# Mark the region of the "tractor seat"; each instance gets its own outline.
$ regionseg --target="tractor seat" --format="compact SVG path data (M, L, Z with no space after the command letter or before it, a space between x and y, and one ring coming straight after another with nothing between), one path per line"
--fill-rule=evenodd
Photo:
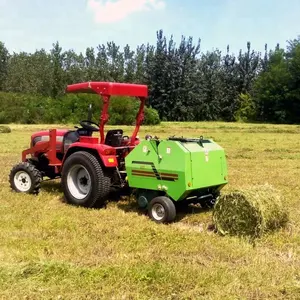
M105 142L105 144L114 147L120 147L122 143L123 135L123 130L121 129L115 129L113 130L109 130L106 135Z
M79 141L80 137L79 133L76 131L71 131L71 130L66 133L65 134L63 138L62 147L62 153L66 153L66 152L71 144L72 144Z

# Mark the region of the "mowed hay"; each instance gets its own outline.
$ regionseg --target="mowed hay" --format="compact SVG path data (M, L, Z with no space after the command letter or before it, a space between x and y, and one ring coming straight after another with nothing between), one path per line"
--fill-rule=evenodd
M288 214L284 207L284 199L280 192L270 185L258 185L242 190L237 190L219 197L215 205L213 213L213 221L218 232L224 235L228 234L229 235L246 236L256 238L267 232L272 231L284 226L288 221Z
M0 126L0 133L10 133L11 131L10 127L6 126Z

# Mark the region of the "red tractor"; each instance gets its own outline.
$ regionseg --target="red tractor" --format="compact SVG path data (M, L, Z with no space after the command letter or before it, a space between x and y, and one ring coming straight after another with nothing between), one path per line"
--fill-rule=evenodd
M145 101L148 95L148 87L143 85L103 82L86 82L67 86L66 93L92 93L100 95L103 101L103 107L99 124L92 122L90 118L80 122L81 127L74 130L50 130L37 132L32 135L30 148L22 152L22 162L12 168L9 178L11 188L17 192L22 192L35 194L39 192L41 183L45 177L52 179L61 177L64 195L67 203L83 207L103 206L112 187L126 189L126 183L125 158L139 142L137 135L144 118L144 111ZM109 130L105 136L104 127L109 118L108 111L111 96L123 96L136 97L141 103L137 114L135 130L131 136L124 136L122 129ZM93 136L93 132L100 132L100 138Z

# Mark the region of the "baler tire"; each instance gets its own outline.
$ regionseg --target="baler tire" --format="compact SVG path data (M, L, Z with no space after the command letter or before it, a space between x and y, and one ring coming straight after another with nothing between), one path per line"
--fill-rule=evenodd
M40 190L42 180L42 176L40 171L32 164L28 162L21 162L13 167L10 173L9 178L10 185L11 189L18 193L38 194ZM26 184L30 185L26 187ZM22 178L20 177L23 176Z
M88 152L84 151L79 151L70 155L66 160L63 166L62 171L61 183L64 194L64 197L67 203L76 206L91 208L97 203L98 206L103 206L107 198L107 189L105 186L105 177L102 170L101 166L98 160L95 156ZM72 175L76 176L76 171L78 176L81 171L83 171L84 177L80 178L76 178L77 183ZM89 190L85 192L83 189L85 184ZM83 178L86 180L86 184L80 182ZM71 189L73 188L73 192L69 190ZM76 170L76 167L81 169ZM85 177L86 174L88 178ZM71 173L74 172L75 174Z
M173 222L176 217L176 208L174 202L169 198L165 196L160 196L153 198L150 202L148 206L148 213L150 218L157 223L169 223ZM158 214L161 213L161 216ZM158 212L158 210L162 211Z

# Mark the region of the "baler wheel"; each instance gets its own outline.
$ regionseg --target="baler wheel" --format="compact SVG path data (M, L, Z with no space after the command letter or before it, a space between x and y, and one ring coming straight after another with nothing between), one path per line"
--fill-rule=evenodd
M39 193L42 180L42 176L39 170L32 164L28 162L23 162L14 166L11 171L9 177L10 187L15 191L19 193L37 194Z
M88 152L84 151L79 151L70 155L65 162L62 171L62 186L66 202L72 205L92 208L97 202L97 207L104 205L108 195L108 187L106 186L108 182L105 178L100 163L96 157Z
M173 202L170 198L163 196L158 196L151 200L148 206L148 213L151 219L157 223L168 223L173 222L176 216L176 210L175 206Z

